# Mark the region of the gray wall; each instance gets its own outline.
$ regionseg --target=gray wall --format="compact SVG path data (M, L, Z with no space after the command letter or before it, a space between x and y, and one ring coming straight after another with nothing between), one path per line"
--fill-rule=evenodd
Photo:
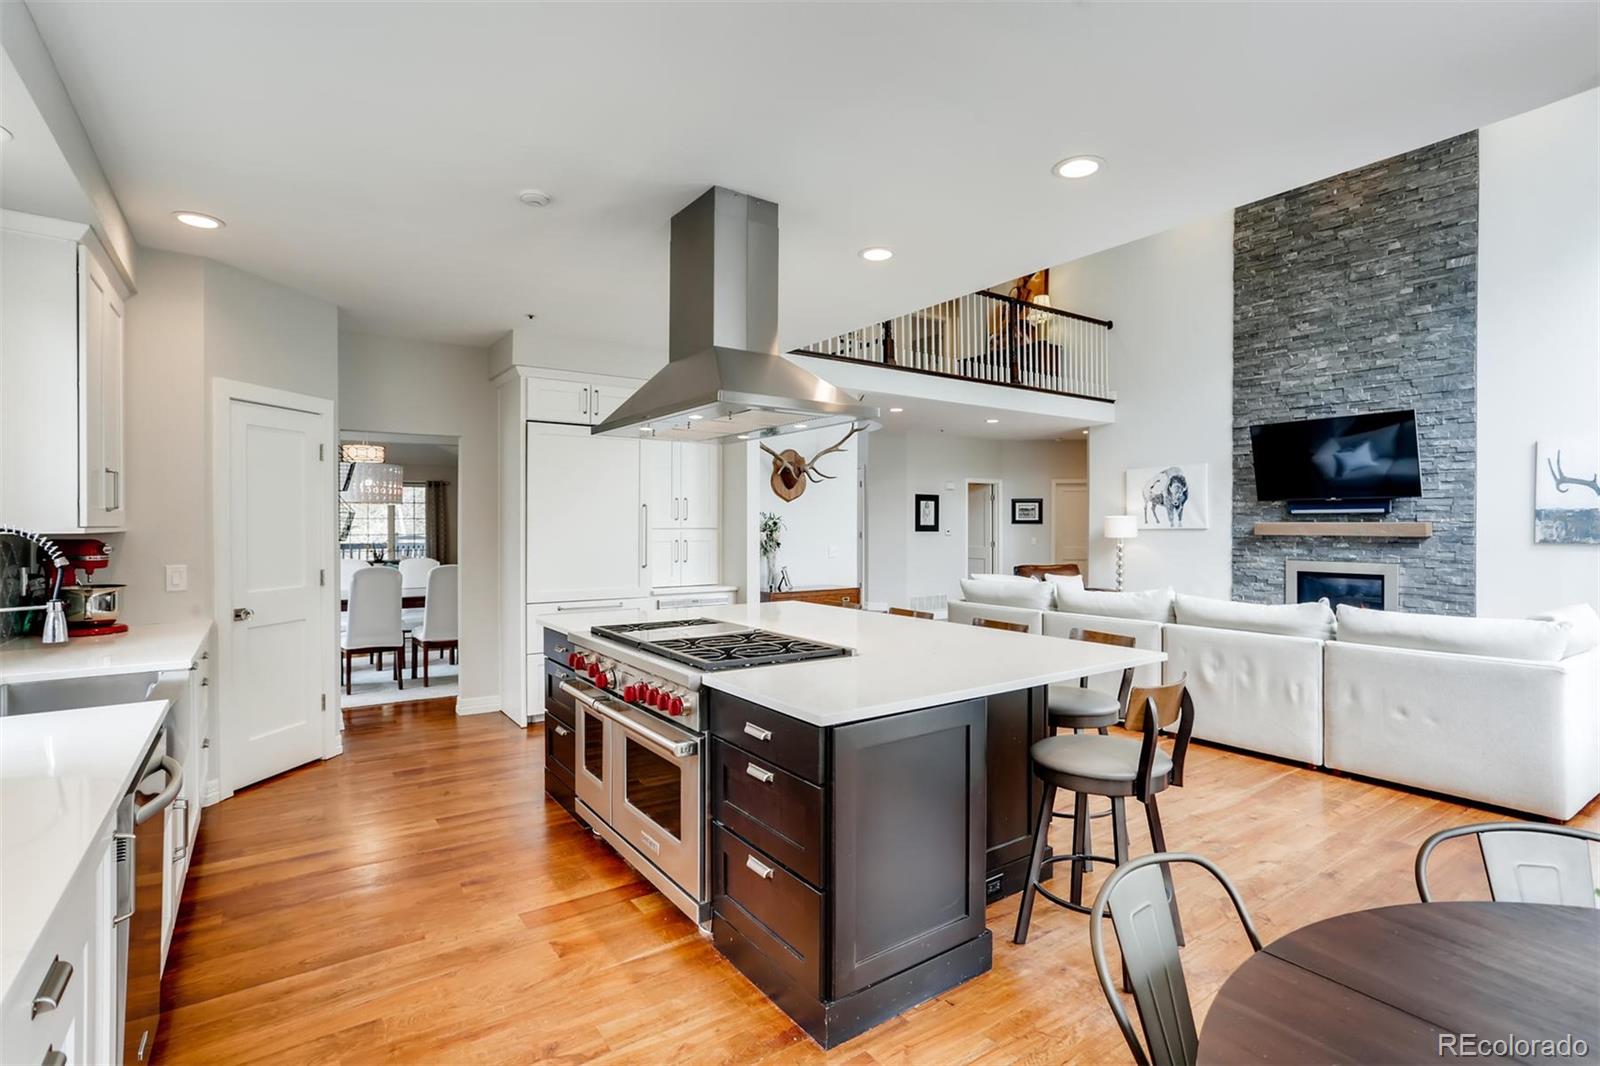
M1404 610L1472 614L1475 608L1476 526L1476 336L1478 216L1478 135L1474 132L1241 207L1234 213L1233 595L1249 602L1282 602L1285 559L1398 562L1401 566L1400 605ZM1417 410L1424 496L1395 502L1394 519L1433 520L1434 537L1418 541L1361 542L1343 538L1263 538L1251 534L1255 522L1285 518L1282 503L1257 503L1247 427L1257 423L1406 408Z

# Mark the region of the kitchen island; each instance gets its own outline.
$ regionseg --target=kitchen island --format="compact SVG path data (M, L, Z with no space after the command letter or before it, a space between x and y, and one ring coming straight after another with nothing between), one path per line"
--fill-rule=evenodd
M983 908L1022 885L1039 795L1028 765L1028 746L1047 732L1047 685L1159 662L1160 653L786 601L669 612L641 611L545 617L547 673L547 788L692 916L707 918L716 947L823 1046L833 1046L991 968L992 949ZM818 657L772 665L720 664L647 686L643 702L633 671L668 659L682 640L648 641L652 626L694 620L716 640L756 635L746 654L791 638ZM625 746L648 743L668 739L680 758L677 778L649 781L657 759L623 762ZM639 822L657 796L679 789L664 818ZM682 853L697 841L700 879L683 876ZM577 803L561 793L565 758L577 783ZM640 711L640 703L673 707L665 714ZM603 776L614 782L609 794L595 790ZM599 719L612 723L601 741Z

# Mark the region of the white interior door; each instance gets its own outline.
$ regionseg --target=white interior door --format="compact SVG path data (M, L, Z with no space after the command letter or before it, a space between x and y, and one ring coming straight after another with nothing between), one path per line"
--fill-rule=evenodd
M994 486L986 484L968 484L968 574L986 574L994 572L994 541L993 502Z
M224 748L229 769L226 787L236 789L322 757L325 642L332 639L331 627L320 616L319 572L326 563L325 521L331 478L325 478L318 445L327 435L324 416L236 400L230 402L228 500L219 502L229 514L231 616L220 623L230 627L228 731Z
M1086 484L1056 482L1053 486L1052 517L1053 548L1052 561L1060 563L1077 563L1082 573L1087 573L1088 542L1088 490Z

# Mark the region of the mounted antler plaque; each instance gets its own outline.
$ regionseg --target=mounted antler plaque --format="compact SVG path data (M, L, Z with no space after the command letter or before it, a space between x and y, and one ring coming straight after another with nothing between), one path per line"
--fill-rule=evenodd
M837 443L818 452L808 460L792 449L786 449L780 453L762 443L761 449L774 458L771 485L775 494L786 502L792 502L804 493L807 484L833 479L834 475L829 475L815 468L815 464L825 455L839 451L850 438L863 430L862 426L854 426Z

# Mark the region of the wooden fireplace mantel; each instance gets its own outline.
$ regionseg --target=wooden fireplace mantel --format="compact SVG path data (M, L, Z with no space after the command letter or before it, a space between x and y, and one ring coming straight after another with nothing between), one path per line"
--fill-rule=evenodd
M1291 521L1287 522L1258 522L1253 526L1254 536L1301 537L1329 537L1383 539L1426 539L1433 535L1433 523L1429 521Z

